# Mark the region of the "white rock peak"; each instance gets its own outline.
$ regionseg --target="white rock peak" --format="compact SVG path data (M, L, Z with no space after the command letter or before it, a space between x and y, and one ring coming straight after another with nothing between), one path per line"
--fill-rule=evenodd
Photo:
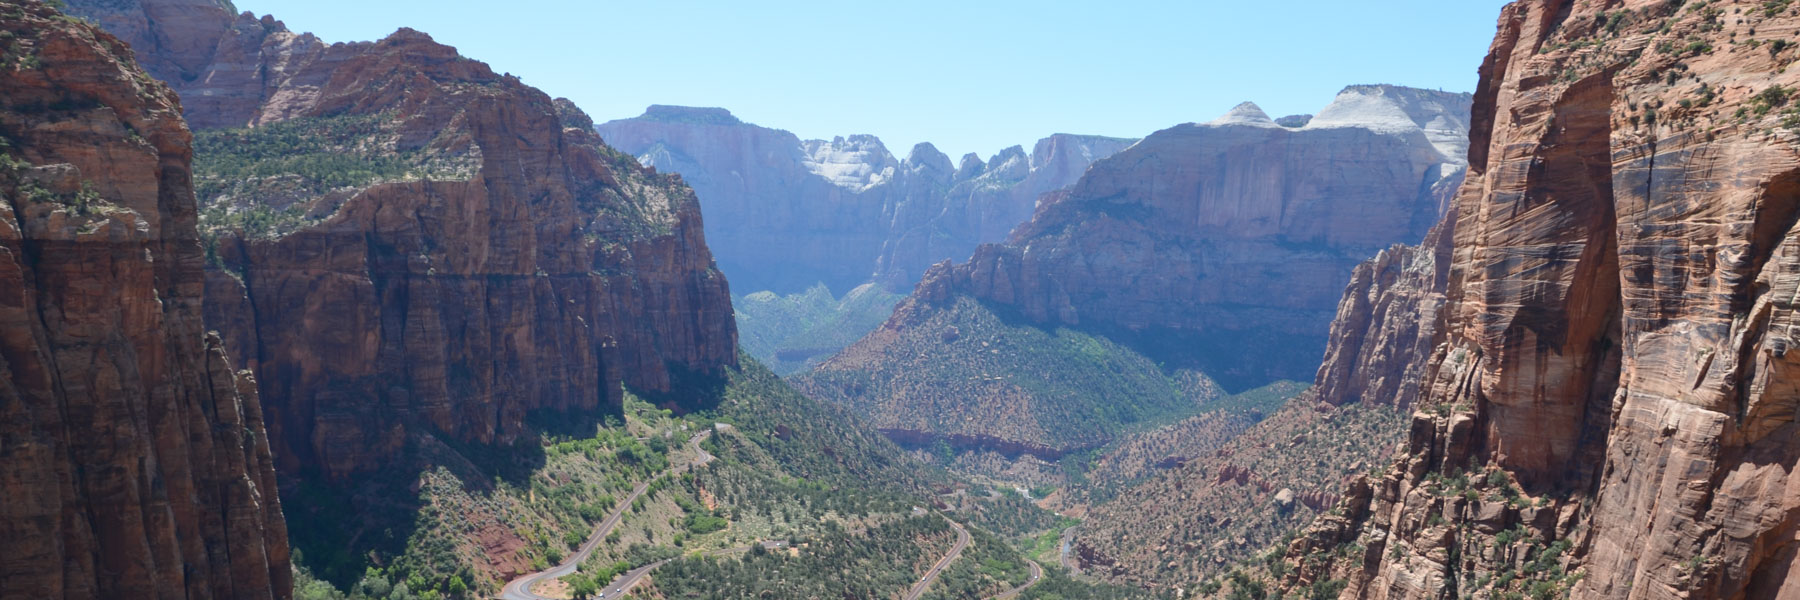
M1252 102L1245 102L1238 105L1219 118L1212 121L1207 125L1223 126L1228 125L1241 125L1275 127L1280 127L1259 106Z
M1422 135L1448 164L1466 165L1470 105L1472 99L1469 95L1387 85L1359 85L1347 87L1303 126L1288 129L1292 131L1308 131L1342 128L1360 128L1390 135ZM1246 126L1264 128L1283 128L1254 103L1246 101L1204 126L1214 127Z
M899 166L898 162L874 136L859 135L848 138L838 137L831 141L819 140L808 140L803 143L802 164L806 169L838 186L855 191L863 191L881 184L893 178Z

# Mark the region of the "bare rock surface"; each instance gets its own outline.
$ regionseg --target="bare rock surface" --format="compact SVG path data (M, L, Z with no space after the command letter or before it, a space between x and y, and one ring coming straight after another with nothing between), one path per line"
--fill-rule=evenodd
M1361 401L1376 402L1407 410L1419 399L1419 379L1439 340L1437 326L1445 301L1455 221L1454 215L1448 215L1420 246L1396 246L1383 251L1356 268L1340 302L1323 361L1315 378L1316 392L1322 401L1337 405Z
M337 479L384 464L415 433L441 433L464 442L503 443L517 438L532 411L617 411L624 385L648 393L671 391L685 374L714 373L736 364L736 337L726 279L712 264L694 194L676 175L657 173L603 144L582 112L408 28L377 42L327 44L250 14L169 23L153 18L170 0L125 3L79 0L74 9L108 24L142 12L152 27L132 42L152 56L168 50L152 41L217 33L221 42L197 79L173 82L197 128L257 126L253 129L201 133L233 155L205 157L202 179L214 193L200 199L217 272L207 279L208 322L236 344L241 365L254 371L268 404L276 454L285 473L312 469ZM293 160L305 143L316 155L351 154L372 165L401 164L371 177L343 181Z
M1424 409L1414 415L1405 459L1388 471L1355 483L1338 516L1322 520L1289 549L1289 586L1340 578L1352 598L1437 598L1537 591L1577 598L1780 598L1800 596L1800 579L1790 577L1800 546L1800 502L1791 473L1800 456L1795 436L1791 342L1800 201L1800 70L1794 69L1800 7L1787 2L1520 1L1505 7L1477 95L1468 180L1458 196L1446 303L1435 326L1444 338L1418 382Z
M0 488L0 598L280 599L292 596L287 538L259 396L250 373L233 370L220 337L208 335L202 316L203 262L190 169L191 140L174 93L139 70L124 42L34 2L0 1L0 29L9 45L0 74Z
M597 127L608 143L663 171L680 173L695 188L707 217L707 234L724 270L743 292L798 293L820 283L839 295L872 280L900 291L914 284L930 265L946 259L966 259L978 244L999 241L1030 216L1040 195L1073 184L1092 163L1130 146L1135 140L1058 133L1039 141L1029 153L1022 147L1007 148L986 161L969 154L958 165L931 144L918 144L905 159L896 158L875 136L859 135L823 140L802 140L790 132L745 123L723 109L651 105L641 117L606 122Z

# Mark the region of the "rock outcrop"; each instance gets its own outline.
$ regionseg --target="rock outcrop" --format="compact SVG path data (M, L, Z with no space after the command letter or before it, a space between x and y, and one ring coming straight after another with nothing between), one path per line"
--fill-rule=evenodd
M380 42L325 45L308 35L290 33L273 19L243 16L211 23L221 40L212 62L184 95L254 99L247 104L188 104L194 123L257 125L254 129L201 133L202 227L214 233L215 272L207 279L208 321L233 343L244 366L254 371L268 406L277 458L283 471L315 470L335 479L381 465L415 433L441 434L465 442L504 443L523 433L526 414L537 411L617 411L624 385L643 392L669 392L686 373L714 373L737 362L727 280L715 269L702 232L699 204L677 175L658 174L604 145L581 111L405 28ZM153 16L165 0L124 3L72 1L104 24L135 8ZM152 40L199 34L157 29L152 17ZM235 84L247 65L257 65L255 84Z
M1166 363L1199 367L1228 386L1241 389L1274 380L1312 378L1345 285L1356 265L1392 244L1418 241L1438 219L1446 193L1460 177L1463 161L1449 134L1465 121L1470 96L1381 86L1350 87L1302 128L1281 127L1250 103L1211 123L1183 125L1161 131L1113 157L1096 163L1076 185L1046 197L1030 221L1016 229L1007 244L982 246L969 263L933 269L890 326L903 327L910 313L964 294L1013 309L1033 323L1082 327L1132 342Z
M1337 406L1366 400L1407 410L1416 403L1420 390L1419 379L1438 342L1438 317L1445 304L1455 222L1455 214L1448 214L1419 246L1394 246L1356 268L1341 300L1328 338L1324 360L1315 378L1315 392L1320 400Z
M1800 7L1790 3L1522 0L1505 7L1478 92L1467 182L1460 191L1446 305L1436 326L1445 337L1420 381L1425 409L1414 416L1406 458L1388 472L1353 484L1339 516L1325 519L1288 550L1296 570L1286 585L1341 578L1353 598L1429 598L1526 592L1581 598L1782 598L1800 595L1800 579L1789 575L1800 559L1800 501L1791 472L1800 460L1794 418L1793 299L1800 290L1800 105L1794 98Z
M293 34L272 17L237 13L229 0L80 0L67 3L69 13L92 21L129 44L149 74L171 86L181 97L187 122L196 130L223 127L238 127L277 120L291 116L326 84L331 72L314 68L303 74L307 66L322 59L331 47L309 34Z
M706 235L720 259L721 267L744 292L798 293L820 283L839 294L872 280L899 290L914 284L929 265L947 259L965 259L979 243L997 242L1031 214L1039 195L1072 184L1091 163L1128 147L1134 140L1060 134L1039 141L1029 155L1020 146L1007 149L985 162L970 154L958 164L929 144L918 144L904 161L895 157L873 136L804 141L789 132L744 123L723 109L652 106L640 117L603 123L598 129L610 145L637 156L644 165L682 174L697 192L708 218Z
M206 334L202 312L203 260L190 175L191 141L174 94L139 70L124 43L32 1L0 0L0 29L5 45L0 73L0 315L0 549L0 598L274 599L292 596L287 536L258 394L250 374L232 370L220 338Z

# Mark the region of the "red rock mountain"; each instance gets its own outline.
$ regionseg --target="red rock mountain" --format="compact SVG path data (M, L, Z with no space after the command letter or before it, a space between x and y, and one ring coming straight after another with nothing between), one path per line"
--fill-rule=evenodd
M151 23L132 44L155 49L162 39L220 39L210 63L184 70L194 78L174 83L184 97L219 99L187 105L188 117L201 126L258 126L249 130L201 135L221 149L202 158L204 226L219 235L207 291L208 324L222 331L244 365L256 372L267 405L282 470L316 469L336 478L379 465L406 443L408 434L440 432L462 441L505 442L518 435L529 412L616 410L623 385L645 392L669 391L685 372L713 372L737 361L727 281L715 268L702 233L699 204L677 175L660 175L602 144L586 115L415 31L402 30L379 42L326 45L268 18L183 19L166 26L161 11L186 10L187 2L155 0L138 3L72 2L78 12L104 23ZM327 168L338 155L353 156L373 172Z
M1356 265L1391 244L1418 241L1437 220L1445 198L1460 178L1462 146L1455 141L1465 125L1469 96L1383 86L1349 87L1304 127L1279 126L1250 103L1213 122L1169 128L1094 166L1074 186L1045 198L1030 221L1015 230L1008 244L983 246L968 264L936 266L889 326L904 326L909 311L924 310L964 294L1016 311L1032 323L1081 327L1131 342L1172 365L1197 366L1229 387L1240 388L1279 379L1311 378L1345 285Z
M1436 326L1444 335L1420 381L1425 409L1413 417L1407 458L1384 474L1353 483L1338 516L1328 517L1289 549L1288 587L1335 579L1347 583L1346 598L1428 598L1537 593L1578 598L1786 598L1800 595L1800 579L1789 576L1800 559L1800 502L1791 473L1800 459L1796 435L1792 338L1800 212L1800 82L1799 7L1789 2L1712 2L1520 0L1505 7L1477 96L1468 181L1459 193L1447 301Z
M1029 155L1020 146L1006 149L985 162L971 153L956 164L930 144L918 144L905 160L895 158L876 137L863 135L827 140L802 140L788 132L744 123L724 109L652 106L640 117L602 123L598 129L608 143L661 170L680 173L694 187L708 216L707 237L720 257L722 268L741 291L792 294L822 283L839 295L872 280L897 288L911 287L929 266L945 259L965 260L978 244L1002 241L1013 228L1030 217L1039 195L1072 184L1093 162L1122 150L1136 140L1059 134L1039 141Z
M139 70L124 43L36 2L0 1L0 32L6 45L0 69L0 303L0 540L0 598L268 599L290 597L292 584L285 527L258 393L250 373L233 370L223 343L202 324L203 262L191 176L191 140L174 93Z

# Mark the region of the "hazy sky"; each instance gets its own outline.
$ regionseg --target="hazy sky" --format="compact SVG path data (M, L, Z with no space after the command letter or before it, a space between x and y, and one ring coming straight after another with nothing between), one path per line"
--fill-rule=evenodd
M558 0L501 2L465 0L235 0L239 10L273 14L295 31L312 31L328 42L379 39L402 25L420 30L553 95L571 98L598 121L637 116L650 103L727 107L743 120L815 138L862 133L879 135L900 156L918 141L930 141L952 156L973 151L984 155L1057 132L1137 137L1177 123L1211 120L1243 100L1254 100L1274 116L1315 112L1347 84L1387 83L1470 92L1494 30L1502 0L1269 0L1255 1L1175 0L995 1L973 0L730 0Z

